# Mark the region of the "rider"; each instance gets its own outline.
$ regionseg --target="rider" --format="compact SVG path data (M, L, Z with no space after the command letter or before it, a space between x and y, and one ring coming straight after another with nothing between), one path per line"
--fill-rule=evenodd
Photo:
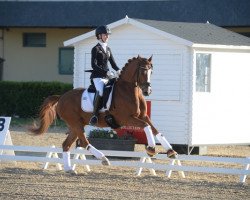
M98 42L98 44L92 48L91 55L91 65L93 69L90 79L92 79L96 89L96 92L94 102L93 116L91 118L89 124L94 125L98 122L98 116L100 104L102 103L103 90L104 86L108 81L108 78L111 74L109 70L108 64L108 60L109 61L113 69L116 70L118 75L120 74L120 70L116 64L112 55L111 50L107 45L108 40L111 33L110 29L106 26L102 25L104 26L100 26L95 30L95 34L97 38Z

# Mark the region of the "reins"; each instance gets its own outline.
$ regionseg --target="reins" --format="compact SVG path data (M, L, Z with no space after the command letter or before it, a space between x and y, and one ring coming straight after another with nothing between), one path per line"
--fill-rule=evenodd
M132 84L134 84L135 87L138 87L142 84L138 84L139 82L139 72L140 68L139 70L140 67L138 67L133 75L133 77L137 76L135 77L137 78L132 78L136 81L132 82L122 79L123 78L119 77L118 80L120 80L127 83Z
M143 87L147 87L151 86L151 83L149 82L145 82L141 83L140 80L140 70L150 70L145 67L140 65L140 63L137 63L137 67L138 66L134 74L133 73L133 78L131 78L135 81L133 82L132 82L125 80L120 76L117 80L117 81L120 80L127 83L132 84L134 84L134 87L138 87L142 89Z

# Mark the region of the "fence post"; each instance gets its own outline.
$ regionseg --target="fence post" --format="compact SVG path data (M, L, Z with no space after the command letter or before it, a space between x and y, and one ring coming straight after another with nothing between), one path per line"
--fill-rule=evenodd
M140 163L153 163L151 159L152 158L146 157L141 157L140 159ZM140 176L143 168L141 167L136 170L136 175L139 176ZM156 176L156 173L154 169L152 168L150 169L149 169L151 174L155 176Z
M79 159L86 160L86 156L83 154L75 154L73 158L73 159L77 159L75 160ZM90 166L88 165L84 165L87 171L90 172L91 170L90 171ZM72 168L74 171L76 167L76 164L74 164ZM77 147L77 149L81 149L80 150L84 148L80 147Z
M176 161L177 163L178 164L176 165L181 166L181 164L180 160L174 160L176 159L172 160L171 160L169 165L174 165L175 163ZM172 171L173 170L168 170L166 171L166 175L169 179L171 177ZM184 171L178 171L179 176L182 176L180 177L185 178L185 176Z
M247 176L248 175L241 175L240 180L241 183L245 183ZM248 164L245 165L245 170L250 170L250 157L247 157L248 161L249 160Z
M47 152L46 157L47 158L59 158L58 154L54 152ZM58 170L62 170L62 165L60 163L56 163L57 168ZM49 164L49 162L47 162L43 165L43 169L47 169ZM55 148L55 145L52 145L51 148Z
M0 116L0 145L13 145L9 129L10 121L11 121L11 117L8 117ZM0 153L0 155L15 155L14 150L1 150Z

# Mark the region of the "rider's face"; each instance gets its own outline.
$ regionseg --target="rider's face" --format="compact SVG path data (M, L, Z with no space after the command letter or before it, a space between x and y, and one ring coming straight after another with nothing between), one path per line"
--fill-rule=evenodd
M109 35L107 34L101 34L101 38L103 42L108 42Z

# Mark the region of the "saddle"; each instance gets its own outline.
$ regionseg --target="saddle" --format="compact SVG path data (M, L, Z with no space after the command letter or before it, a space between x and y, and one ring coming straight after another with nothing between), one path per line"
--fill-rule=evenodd
M100 105L102 105L100 109L102 108L107 109L107 103L109 99L109 97L113 87L116 80L116 78L112 78L114 79L110 79L107 84L105 84L103 91L102 104ZM93 81L91 78L91 83L87 90L90 93L96 93L96 89L94 85Z
M108 110L111 104L113 91L113 87L115 82L116 82L116 78L112 78L114 79L110 79L108 83L104 86L102 102L100 110L100 112L105 112L105 120L108 125L112 128L115 129L121 127L115 120L113 116L110 114ZM93 102L95 97L96 89L92 80L91 79L91 84L88 88L88 89L84 91L82 95L81 106L82 110L86 112L93 112Z

